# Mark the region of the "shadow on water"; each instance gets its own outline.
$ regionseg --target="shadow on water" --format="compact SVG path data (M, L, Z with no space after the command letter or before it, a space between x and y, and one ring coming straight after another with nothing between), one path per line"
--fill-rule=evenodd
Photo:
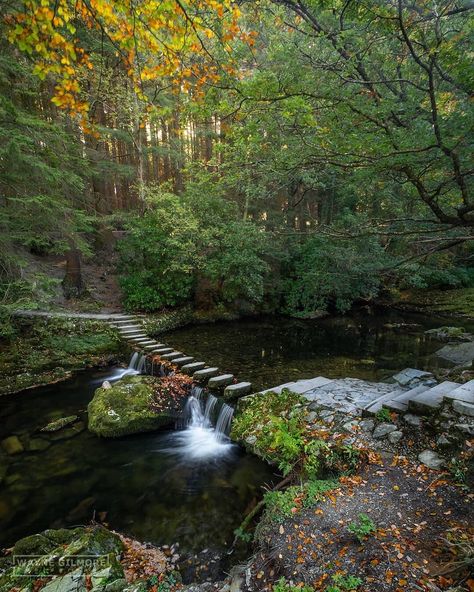
M256 389L267 388L298 379L311 378L321 375L331 378L353 377L369 380L383 380L406 366L426 369L435 367L440 363L432 354L443 345L423 334L428 329L445 325L467 325L450 319L392 312L379 313L363 309L349 316L312 320L297 320L284 317L261 318L188 327L171 332L161 337L171 346L213 366L218 366L221 371L234 373L240 380L250 380Z
M8 546L21 537L44 529L88 523L94 515L103 519L111 527L140 539L161 545L179 543L181 553L197 553L206 548L222 555L233 541L233 531L240 524L243 514L261 495L263 486L272 482L275 477L273 471L256 457L248 455L209 425L189 421L184 429L145 434L111 440L96 438L85 429L85 410L94 390L104 380L118 379L122 372L120 368L104 372L85 371L66 382L0 399L0 439L17 434L25 447L25 452L11 456L0 453L0 546ZM39 434L37 430L55 418L78 414L82 421L52 434Z

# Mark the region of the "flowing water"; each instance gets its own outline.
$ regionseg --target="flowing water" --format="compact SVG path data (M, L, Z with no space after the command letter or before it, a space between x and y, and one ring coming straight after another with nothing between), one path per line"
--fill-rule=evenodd
M141 362L137 356L131 368L81 372L69 381L19 394L0 398L0 439L17 434L26 447L24 453L9 456L0 452L0 547L7 547L21 537L46 529L88 523L94 516L103 520L111 527L145 541L161 545L179 543L179 552L185 555L203 552L217 559L215 566L226 567L226 553L234 538L233 531L240 524L243 515L261 496L263 487L272 483L276 477L268 466L230 441L227 436L233 409L196 388L189 400L182 426L178 429L114 439L99 439L85 429L86 407L97 387L105 380L115 380L127 373L136 373L135 365ZM54 419L74 414L81 416L81 423L51 434L38 433L38 429Z

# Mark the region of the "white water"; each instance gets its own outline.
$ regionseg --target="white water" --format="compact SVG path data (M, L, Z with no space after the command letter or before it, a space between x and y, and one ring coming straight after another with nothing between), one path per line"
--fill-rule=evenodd
M197 461L215 459L223 459L231 454L235 446L228 437L233 412L233 408L223 402L214 428L213 423L213 417L219 401L215 396L209 395L205 401L202 396L202 388L194 387L191 395L187 401L184 412L184 422L185 428L172 434L172 448L167 448L166 452L176 455L181 456L184 461Z

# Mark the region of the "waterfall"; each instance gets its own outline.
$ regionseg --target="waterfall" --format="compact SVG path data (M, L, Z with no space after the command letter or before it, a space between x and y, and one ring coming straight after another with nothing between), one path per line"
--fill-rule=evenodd
M203 389L198 386L194 386L184 408L182 420L180 424L182 428L171 435L173 446L166 449L167 453L180 456L187 462L212 458L216 460L223 459L235 449L228 436L233 413L233 408L226 404L221 402L218 398L210 394L205 397Z
M128 369L132 370L136 370L137 366L137 363L140 355L138 352L134 352L131 357L128 367Z

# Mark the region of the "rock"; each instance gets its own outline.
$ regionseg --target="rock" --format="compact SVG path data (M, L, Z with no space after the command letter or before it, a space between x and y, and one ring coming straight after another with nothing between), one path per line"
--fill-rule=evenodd
M470 436L474 436L474 425L468 424L455 424L455 426L454 427L463 433Z
M436 470L438 470L442 468L444 464L444 461L435 451L427 449L419 454L418 457L419 461L430 468Z
M411 414L408 413L403 416L403 420L408 424L415 427L420 427L422 422L422 420L420 416Z
M380 423L375 429L372 435L375 439L380 439L397 430L397 426L393 424L387 423Z
M437 443L438 446L448 446L452 443L451 442L444 434L441 434L437 439L436 443Z
M462 415L465 415L470 417L474 417L474 404L466 402L459 400L453 400L452 406L453 410Z
M117 437L130 434L151 431L173 423L179 415L180 405L171 397L164 402L160 411L155 411L152 407L155 391L160 388L161 378L148 376L125 376L109 389L100 388L96 390L93 398L88 407L88 429L99 436L108 437Z
M364 432L372 432L375 426L375 421L371 419L364 419L359 424L361 428Z
M417 369L407 368L393 376L393 380L402 386L407 386L411 384L432 378L433 374L429 372L421 371Z
M351 421L344 423L342 427L345 431L349 432L353 432L356 431L359 425L359 422L356 420L351 420Z
M102 388L105 389L110 389L112 388L112 384L108 381L104 381L102 384Z
M227 386L224 391L224 399L227 400L237 399L238 398L250 394L252 386L250 382L242 382Z
M51 442L43 438L35 438L30 440L28 450L34 452L41 451L45 450L51 446Z
M436 339L443 341L468 341L472 340L473 336L466 332L460 327L445 326L425 331L425 334Z
M388 439L391 444L397 444L402 439L404 435L402 431L397 430L392 432L388 434Z
M316 412L312 411L307 414L306 419L307 423L312 423L318 418L318 414Z
M18 454L24 451L23 445L17 436L10 436L1 441L1 445L7 454L13 455Z
M257 439L257 437L252 435L245 438L245 442L250 445L254 445L256 443Z
M443 359L451 362L457 365L471 366L474 358L474 340L469 342L456 344L449 344L434 353L435 355Z
M78 415L73 415L71 416L65 417L52 421L40 430L42 432L55 432L73 423L78 420Z

